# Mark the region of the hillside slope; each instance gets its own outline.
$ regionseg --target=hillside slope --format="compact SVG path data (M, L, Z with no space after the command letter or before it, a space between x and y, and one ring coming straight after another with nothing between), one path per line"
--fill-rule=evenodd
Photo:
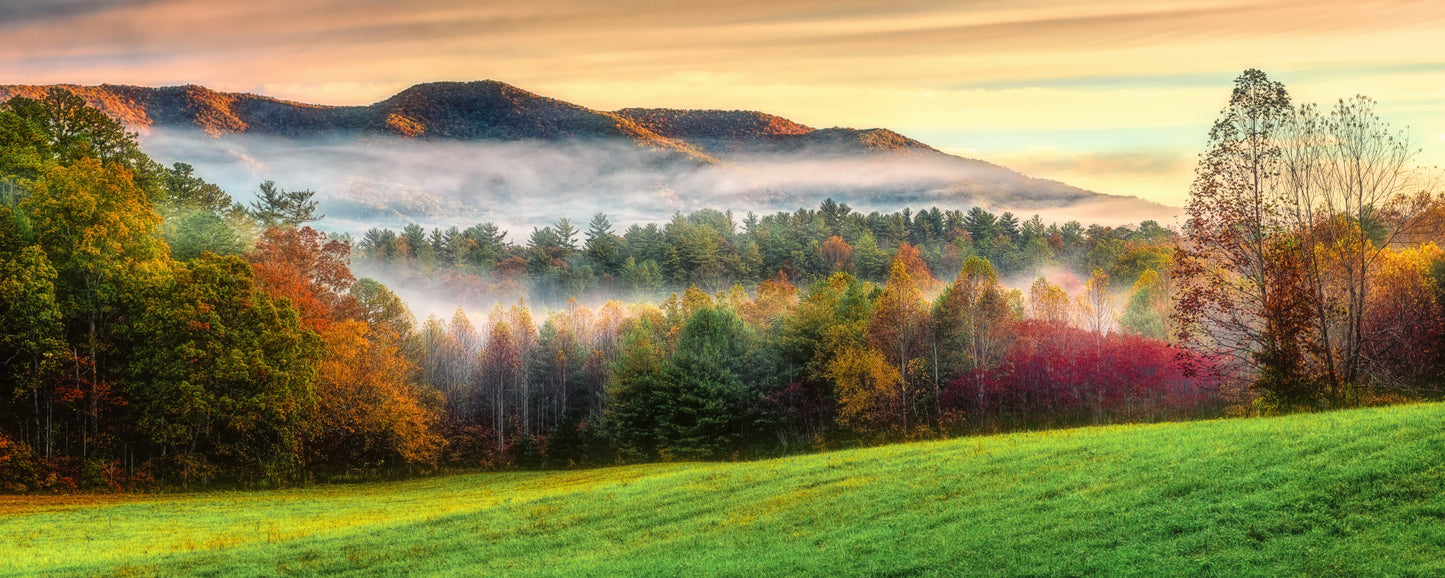
M690 145L662 137L616 114L599 111L538 95L498 81L438 82L415 85L387 99L368 106L330 106L292 102L246 93L224 93L193 85L154 88L123 85L78 86L61 85L134 130L148 132L155 129L196 130L214 137L241 134L307 139L346 137L361 138L381 136L443 140L524 140L610 139L712 162ZM50 86L0 86L0 102L14 96L41 97Z
M748 463L647 465L577 472L477 474L413 481L296 490L147 497L22 497L0 499L0 574L335 574L675 575L1134 574L1157 575L1441 575L1445 568L1445 404L1431 404L1273 418L1081 429L909 444Z

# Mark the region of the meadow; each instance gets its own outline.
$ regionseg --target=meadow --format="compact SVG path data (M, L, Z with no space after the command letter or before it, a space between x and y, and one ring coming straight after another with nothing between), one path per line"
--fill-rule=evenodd
M1265 418L1099 427L913 443L745 463L670 463L577 471L481 473L405 481L264 491L128 496L25 496L0 498L0 573L7 575L394 575L398 574L537 575L1077 575L1092 574L1211 575L1440 575L1445 572L1445 404L1436 403Z

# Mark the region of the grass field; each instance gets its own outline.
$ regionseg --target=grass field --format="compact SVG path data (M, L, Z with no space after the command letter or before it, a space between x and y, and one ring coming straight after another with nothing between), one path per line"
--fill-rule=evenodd
M462 475L424 480L287 490L146 497L0 497L0 572L15 574L228 575L315 574L678 575L1146 574L1289 575L1445 575L1445 405L1429 404L1277 418L1093 428L910 444L758 462L647 465L578 472Z

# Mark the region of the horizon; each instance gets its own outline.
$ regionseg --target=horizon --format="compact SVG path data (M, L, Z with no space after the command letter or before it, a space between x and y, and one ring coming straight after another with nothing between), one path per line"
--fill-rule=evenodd
M1360 93L1376 98L1380 115L1395 127L1410 127L1422 165L1445 165L1445 63L1430 50L1445 33L1445 6L1424 2L1221 4L1195 1L1161 8L1141 1L1080 6L1062 2L988 3L953 8L922 2L889 3L749 2L656 11L644 4L561 1L527 8L444 0L356 5L333 0L218 6L187 0L74 0L56 4L6 3L0 7L0 27L11 41L0 44L0 59L8 63L0 84L126 84L153 86L196 84L224 92L249 92L286 100L327 105L367 105L420 82L492 79L598 111L631 107L762 111L814 127L888 128L951 154L997 163L1027 174L1107 194L1130 195L1171 206L1182 206L1209 125L1227 100L1233 77L1246 68L1259 68L1287 86L1296 102L1327 103Z

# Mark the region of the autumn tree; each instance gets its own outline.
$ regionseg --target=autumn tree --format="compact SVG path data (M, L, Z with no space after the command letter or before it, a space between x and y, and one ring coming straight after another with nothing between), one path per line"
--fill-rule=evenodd
M87 388L86 429L96 434L100 426L99 389L113 377L109 356L115 345L112 335L114 322L132 308L170 270L166 247L154 234L160 218L152 209L144 191L136 186L128 170L115 164L105 168L97 161L84 157L71 165L52 168L21 202L18 208L28 215L34 239L56 271L55 296L65 322L68 343L77 373L84 366L90 375L84 382Z
M1294 291L1293 287L1277 287L1274 282L1294 276L1275 269L1287 257L1277 252L1297 246L1284 238L1290 234L1283 214L1286 191L1282 177L1284 130L1292 114L1289 95L1282 84L1269 80L1262 71L1250 69L1237 78L1231 99L1210 131L1208 148L1199 162L1186 209L1187 217L1173 275L1180 282L1175 316L1179 341L1213 358L1231 361L1226 366L1236 380L1253 381L1260 375L1270 374L1270 383L1299 384L1306 378L1288 353L1295 344L1284 342L1299 337L1294 322L1298 312L1279 307L1309 306L1307 302L1290 296L1276 295L1275 291Z
M853 248L840 237L835 235L827 239L820 248L820 254L822 258L832 271L844 271L851 268L851 260L853 253Z
M1298 246L1311 315L1312 354L1327 402L1338 405L1368 377L1368 350L1379 350L1366 326L1376 287L1376 275L1391 246L1416 240L1429 210L1434 206L1433 189L1438 185L1410 164L1416 152L1407 132L1394 130L1374 112L1375 101L1359 96L1339 102L1324 116L1312 104L1297 108L1286 127L1282 181L1287 192L1284 216L1300 240Z
M1081 311L1085 329L1097 334L1107 333L1111 328L1114 322L1114 309L1113 296L1110 286L1110 279L1107 273L1100 269L1095 269L1085 285L1083 299L1084 306Z
M876 385L889 385L897 389L875 393L870 397L889 401L886 411L897 418L897 423L905 435L909 432L909 413L915 411L915 401L912 394L913 381L919 378L910 369L911 362L922 355L928 334L927 315L919 289L910 275L905 260L895 259L889 279L874 307L873 316L869 325L869 344L888 360L898 376L897 380L872 380L866 382ZM857 368L865 367L869 362L865 357L858 358ZM868 374L877 374L870 370Z
M287 298L301 311L303 320L311 327L320 330L333 320L357 318L362 313L359 306L349 292L356 281L349 268L350 246L347 241L330 239L324 233L307 226L296 229L271 228L264 233L261 240L247 258L255 269L258 283L275 296Z
M430 394L412 381L416 368L405 358L394 340L369 338L371 328L364 322L349 320L330 325L323 334L326 356L318 363L319 377L315 389L316 409L307 429L308 458L314 464L336 471L361 471L391 469L404 465L429 467L435 465L445 441L435 429L439 419Z
M1048 323L1063 324L1068 323L1070 316L1070 303L1067 293L1059 286L1051 283L1045 278L1040 276L1031 284L1029 292L1029 302L1032 318Z

